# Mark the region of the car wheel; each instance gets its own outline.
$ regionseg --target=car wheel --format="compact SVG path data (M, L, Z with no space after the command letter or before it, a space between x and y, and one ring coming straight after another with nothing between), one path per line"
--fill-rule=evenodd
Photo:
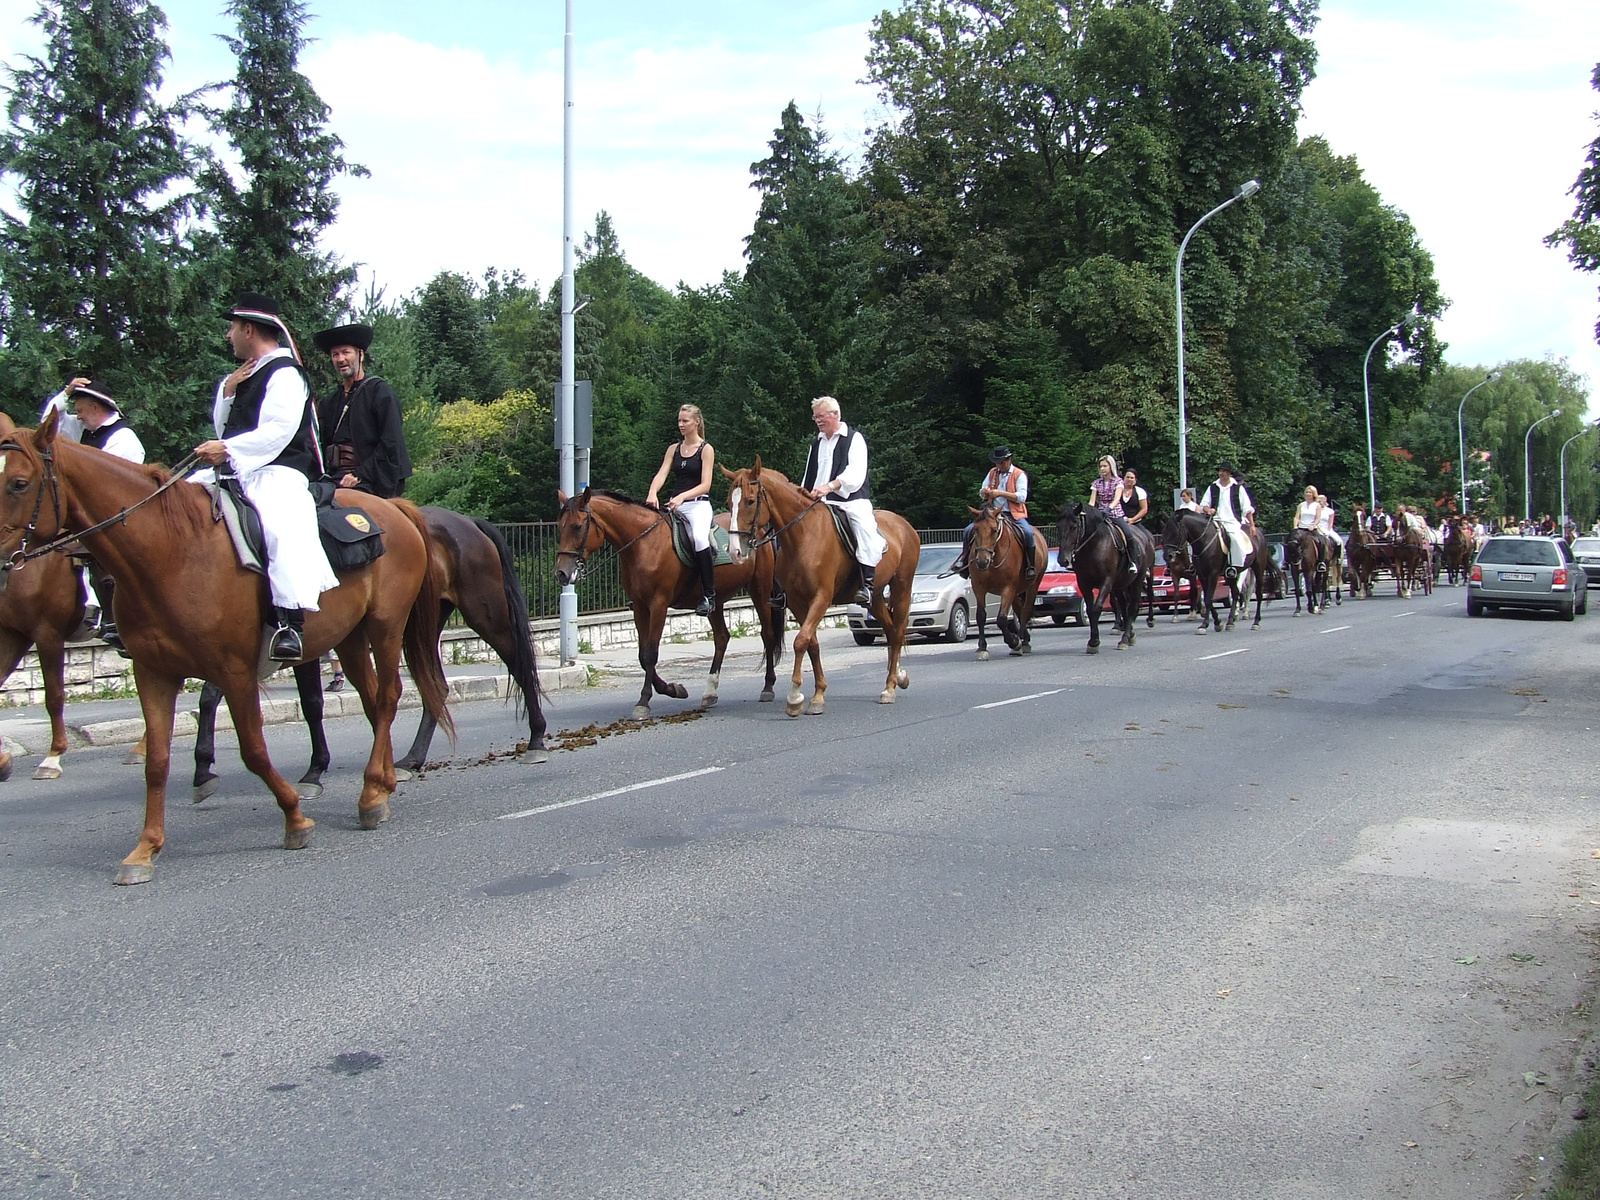
M1484 615L1485 611L1485 607L1483 603L1472 599L1468 599L1466 605L1466 612L1469 617L1478 617Z
M1055 613L1051 615L1051 620L1054 625L1059 627L1065 625L1067 618L1067 614L1063 613Z
M1567 621L1574 621L1576 614L1575 602L1571 602L1559 608L1559 614L1562 620Z
M946 635L948 641L954 643L963 643L968 639L969 627L969 619L967 606L965 600L957 600L953 605Z
M1085 610L1080 609L1074 616L1074 625L1078 627L1085 627L1088 623L1087 616Z
M1588 599L1587 590L1585 590L1580 599L1576 611L1578 615L1586 615L1588 607Z
M877 635L870 631L852 631L852 635L857 646L869 646L873 644Z

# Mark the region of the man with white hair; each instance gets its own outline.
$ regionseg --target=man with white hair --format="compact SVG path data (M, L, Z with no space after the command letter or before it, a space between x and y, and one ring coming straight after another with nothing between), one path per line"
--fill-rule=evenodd
M878 528L871 503L868 476L868 447L862 434L842 421L839 402L829 395L812 401L812 413L818 432L811 443L801 487L814 498L843 509L855 536L860 588L852 601L865 607L871 605L875 568L885 551L886 542Z

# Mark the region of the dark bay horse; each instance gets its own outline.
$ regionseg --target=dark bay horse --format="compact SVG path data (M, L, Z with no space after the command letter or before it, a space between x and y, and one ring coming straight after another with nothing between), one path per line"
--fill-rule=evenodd
M526 762L547 762L545 739L547 725L541 709L535 652L530 632L528 609L511 550L495 524L436 506L422 506L419 510L426 523L430 545L430 564L441 601L433 637L437 641L452 613L460 610L465 624L488 642L508 668L519 708L530 724ZM314 660L295 665L294 673L302 714L311 738L311 761L297 788L304 799L320 796L322 776L331 762L323 720L324 704L320 661ZM194 798L197 803L214 793L219 781L214 771L216 715L222 692L208 682L201 693L195 754ZM424 708L417 733L408 753L395 763L397 773L421 770L438 726L433 716Z
M31 646L37 648L48 716L52 731L50 752L35 769L33 778L41 781L61 777L60 759L68 747L64 715L64 678L65 642L82 622L86 604L77 570L63 551L42 556L0 593L0 683L11 674ZM9 779L13 770L12 757L0 748L0 782Z
M786 594L788 608L800 625L794 641L794 668L785 711L789 717L824 713L826 684L816 631L829 606L847 601L857 581L857 564L841 541L826 502L817 501L775 469L763 468L758 455L752 467L722 472L731 482L730 503L735 543L752 536L760 546L775 545L774 571ZM874 516L888 547L877 567L871 611L885 631L889 669L879 703L894 703L896 688L909 688L909 675L901 663L911 607L911 587L920 555L920 539L907 521L893 512L877 509ZM808 703L803 696L803 660L809 654L816 688Z
M1286 561L1293 585L1296 604L1293 616L1301 615L1302 581L1305 589L1306 610L1313 616L1325 609L1328 601L1329 569L1325 546L1312 530L1298 527L1289 533L1285 542Z
M630 602L638 637L639 661L645 677L641 696L632 713L637 720L648 717L653 693L686 700L689 691L682 684L665 682L658 673L659 647L668 608L693 610L701 599L698 569L683 564L673 547L668 514L635 498L604 490L587 488L574 498L558 492L561 507L558 519L559 550L555 565L556 578L564 586L579 579L588 557L608 542L618 547L621 582ZM766 672L761 702L772 702L783 629L782 615L772 610L774 558L769 549L715 568L716 605L709 618L714 636L714 654L701 704L717 703L720 674L729 639L724 610L725 602L741 592L749 592L761 626Z
M999 596L996 618L997 629L1013 655L1032 653L1030 624L1040 582L1048 565L1048 548L1044 535L1034 529L1032 546L1023 548L1021 528L1009 520L1003 522L996 509L987 506L981 510L968 506L975 519L969 555L970 578L976 600L978 623L978 661L989 659L986 632L986 598L991 594ZM1032 578L1025 578L1025 568L1031 562L1035 572Z
M224 524L213 520L210 494L200 485L174 481L163 468L137 465L57 437L55 413L36 430L22 430L0 414L0 554L8 558L5 579L27 570L55 539L77 536L115 582L115 621L130 654L147 734L145 822L138 843L116 874L118 884L147 883L165 843L165 805L176 697L186 678L208 679L221 685L234 719L244 763L267 784L283 813L285 849L309 846L314 822L302 813L299 794L272 766L263 734L257 683L272 609L265 580L241 567ZM426 708L453 734L438 643L430 638L440 601L431 573L425 524L414 506L341 491L343 503L359 503L385 532L386 553L370 565L343 573L339 586L322 594L319 611L306 613L304 643L308 660L337 645L348 677L360 694L374 732L357 810L362 828L374 828L387 818L395 781L389 732L399 699L401 651Z
M1225 628L1218 618L1215 601L1217 583L1224 578L1229 559L1223 533L1212 518L1203 513L1181 510L1171 515L1163 528L1163 543L1167 560L1175 571L1194 572L1198 577L1202 598L1201 623L1197 633L1206 634L1208 625L1220 631L1234 628L1239 611L1247 611L1252 592L1256 601L1256 611L1252 629L1260 628L1262 594L1276 577L1276 568L1270 548L1257 527L1247 529L1252 547L1230 588L1228 619Z
M1449 585L1454 586L1465 583L1469 574L1476 549L1476 539L1470 522L1456 515L1447 520L1443 554Z
M1354 527L1346 546L1346 556L1351 576L1350 587L1352 599L1371 599L1373 595L1373 584L1379 565L1379 551L1386 549L1371 529L1365 526Z
M1059 558L1072 561L1091 630L1086 652L1097 655L1100 647L1099 620L1108 600L1121 633L1118 649L1131 648L1136 642L1134 626L1143 592L1149 589L1156 551L1151 535L1139 525L1131 525L1129 548L1137 569L1131 573L1127 568L1113 522L1099 509L1074 500L1063 509L1058 517Z

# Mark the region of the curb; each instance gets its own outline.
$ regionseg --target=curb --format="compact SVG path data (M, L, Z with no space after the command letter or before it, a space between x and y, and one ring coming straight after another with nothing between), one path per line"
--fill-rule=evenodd
M98 746L123 745L137 743L144 734L144 721L137 716L76 725L68 723L69 744ZM48 754L51 734L49 720L0 720L0 735L6 751L13 754ZM449 701L453 704L484 700L509 698L511 687L509 674L490 676L467 676L450 680ZM540 669L540 688L546 692L588 686L589 672L583 665ZM298 698L262 696L261 706L264 725L298 723L302 720ZM353 690L324 696L324 719L363 715L360 697ZM194 737L197 732L196 708L185 708L175 713L174 738ZM399 705L400 710L420 708L420 698L410 686L403 689ZM217 729L231 730L234 723L225 704L217 712Z

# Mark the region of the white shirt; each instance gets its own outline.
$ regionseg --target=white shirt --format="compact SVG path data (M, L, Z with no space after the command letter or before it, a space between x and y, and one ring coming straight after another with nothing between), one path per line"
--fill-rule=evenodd
M1303 501L1297 507L1296 528L1310 530L1316 529L1320 523L1321 513L1321 507L1316 501Z
M1317 519L1317 530L1331 536L1334 534L1334 524L1336 511L1331 505L1323 505Z
M277 370L269 380L262 401L257 426L225 440L230 464L236 474L244 476L271 464L287 447L300 427L309 395L304 379L298 371ZM214 429L220 439L232 407L233 397L222 394L225 381L218 383L214 404ZM258 359L256 371L277 359L294 357L288 348L280 347Z
M142 464L145 460L145 449L133 429L125 424L112 432L101 449L105 452L130 462ZM68 398L64 390L47 401L41 414L41 422L47 418L53 409L60 412L59 428L62 433L73 440L81 442L86 428L80 418L67 406Z
M992 486L999 491L1010 491L1016 493L1016 502L1025 504L1028 498L1028 478L1022 469L1014 467L1008 472L993 472L996 482L990 486L988 474L980 485L980 494L984 487ZM1010 502L1005 497L995 496L990 499L991 506L1000 509L1007 508Z
M1229 520L1242 524L1245 517L1255 512L1253 502L1243 484L1236 480L1225 486L1219 478L1211 485L1216 488L1217 500L1215 507L1217 516L1225 521ZM1234 486L1238 487L1241 512L1236 514L1231 511L1231 493Z
M825 437L819 434L817 438L817 467L818 477L815 486L820 486L831 481L832 477L827 474L830 470L835 447L841 439L853 439L849 454L849 461L838 479L839 489L829 497L837 497L850 494L861 488L866 481L868 470L868 453L865 440L841 420L837 433L831 437Z

